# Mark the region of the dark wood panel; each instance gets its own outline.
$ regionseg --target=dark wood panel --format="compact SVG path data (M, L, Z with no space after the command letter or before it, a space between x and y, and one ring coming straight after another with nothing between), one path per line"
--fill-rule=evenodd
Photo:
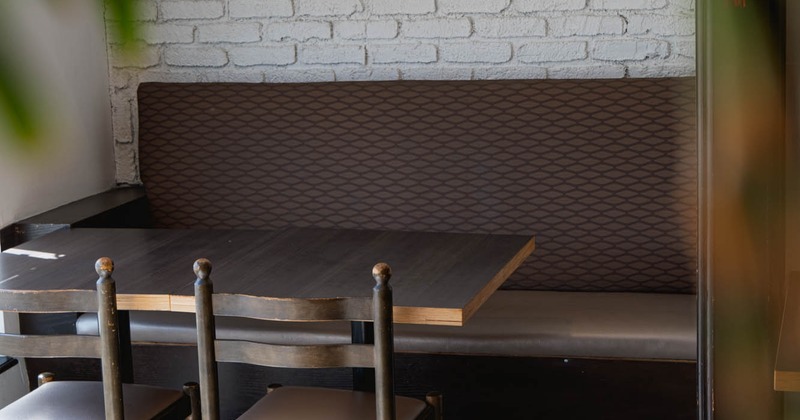
M56 231L72 227L101 227L132 228L149 227L153 224L150 215L148 202L143 187L120 187L73 202L17 222L0 230L0 249L7 249Z

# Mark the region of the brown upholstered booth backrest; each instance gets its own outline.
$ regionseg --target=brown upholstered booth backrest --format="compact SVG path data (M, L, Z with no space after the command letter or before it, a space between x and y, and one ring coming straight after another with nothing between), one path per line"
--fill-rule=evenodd
M537 251L503 286L508 289L663 292L691 293L695 290L696 242L696 167L694 79L654 79L584 80L343 82L304 84L142 84L139 90L139 143L140 171L158 227L274 229L289 226L528 234L537 233Z

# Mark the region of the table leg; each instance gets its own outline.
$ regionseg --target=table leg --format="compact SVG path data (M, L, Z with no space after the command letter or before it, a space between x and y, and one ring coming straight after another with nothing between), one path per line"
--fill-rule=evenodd
M133 372L132 349L131 343L130 320L129 311L125 310L118 310L118 321L120 348L120 376L123 383L134 383Z
M353 321L351 324L351 339L353 344L374 344L374 331L372 322ZM375 391L375 373L374 369L368 368L353 368L353 389L359 391Z

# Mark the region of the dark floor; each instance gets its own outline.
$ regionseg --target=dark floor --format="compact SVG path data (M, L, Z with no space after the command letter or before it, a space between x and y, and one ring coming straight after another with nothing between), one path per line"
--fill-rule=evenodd
M449 420L492 419L604 419L624 420L696 419L695 363L574 359L443 356L400 354L396 358L396 390L398 394L422 397L427 391L436 390L444 394L445 418ZM220 368L221 395L224 418L233 418L264 394L267 384L302 385L310 384L345 388L350 386L351 373L349 369L298 371L223 363ZM134 353L136 382L178 387L184 382L197 380L196 359L193 346L136 346ZM61 379L99 376L98 364L93 361L68 362L47 360L29 362L31 373L47 369L56 371Z

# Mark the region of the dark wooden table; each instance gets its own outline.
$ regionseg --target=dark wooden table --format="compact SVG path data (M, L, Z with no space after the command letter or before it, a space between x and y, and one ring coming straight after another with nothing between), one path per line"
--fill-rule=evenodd
M278 297L317 297L370 296L374 281L371 276L371 267L378 262L386 262L393 268L394 310L395 322L442 325L462 325L534 250L534 238L523 236L293 228L279 231L119 229L75 229L60 231L0 253L0 289L33 290L72 289L93 289L97 276L92 265L97 258L105 256L114 259L119 306L120 310L150 310L190 312L194 310L192 264L197 258L206 257L214 264L212 275L216 292Z

